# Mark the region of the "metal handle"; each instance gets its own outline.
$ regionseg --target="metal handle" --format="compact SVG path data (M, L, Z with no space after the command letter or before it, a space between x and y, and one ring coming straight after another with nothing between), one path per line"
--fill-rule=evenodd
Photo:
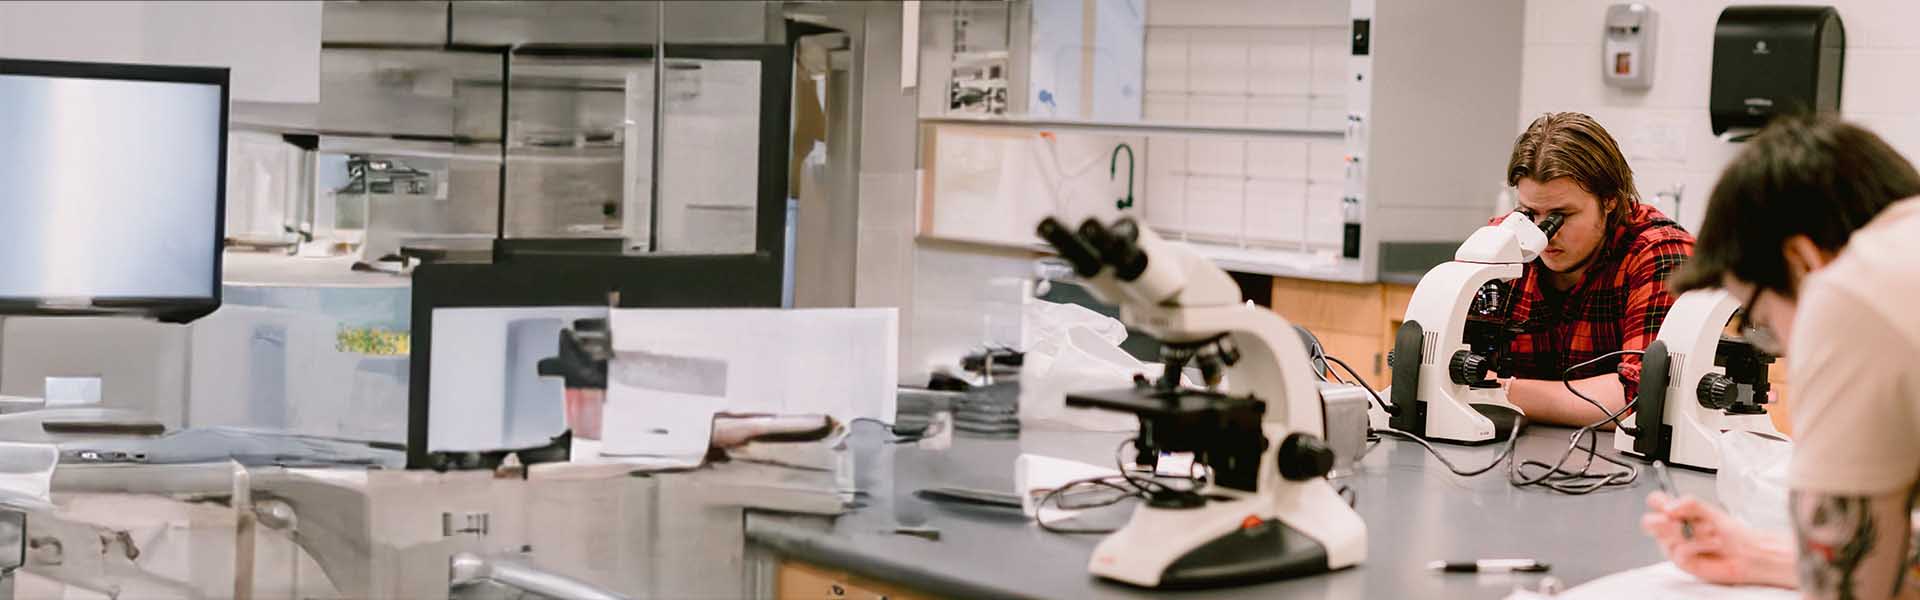
M472 553L457 553L450 558L450 584L454 587L486 580L530 593L551 598L565 598L579 600L623 600L626 596L581 580L539 569L515 559L488 559Z

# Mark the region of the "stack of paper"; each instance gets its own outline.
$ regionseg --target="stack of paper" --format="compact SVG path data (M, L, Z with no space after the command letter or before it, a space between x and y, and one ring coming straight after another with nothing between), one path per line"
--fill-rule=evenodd
M1770 600L1796 600L1801 597L1797 592L1775 588L1756 586L1727 586L1708 583L1686 573L1669 561L1603 577L1553 596L1518 590L1507 600L1609 600L1623 598L1634 598L1642 600L1709 600L1732 599Z

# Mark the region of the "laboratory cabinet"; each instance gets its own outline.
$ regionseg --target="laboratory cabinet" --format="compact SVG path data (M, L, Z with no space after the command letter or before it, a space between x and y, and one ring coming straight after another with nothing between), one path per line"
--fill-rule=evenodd
M868 579L794 560L785 560L780 563L776 571L775 596L776 600L933 600L938 597L914 591L908 591L893 585Z

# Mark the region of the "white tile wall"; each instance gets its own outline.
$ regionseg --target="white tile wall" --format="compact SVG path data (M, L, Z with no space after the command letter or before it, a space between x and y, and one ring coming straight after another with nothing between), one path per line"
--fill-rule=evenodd
M1245 179L1238 176L1211 176L1200 175L1189 178L1187 185L1186 212L1185 218L1187 225L1185 232L1197 238L1215 242L1228 242L1240 238L1243 232Z
M1302 225L1307 213L1307 186L1302 180L1254 179L1248 182L1247 195L1246 238L1251 242L1271 244L1285 244L1296 241L1301 237Z
M1239 138L1228 136L1161 136L1149 138L1145 193L1141 198L1148 223L1170 237L1231 244L1244 242L1258 246L1295 247L1306 241L1329 247L1340 242L1339 201L1344 166L1340 159L1343 146L1340 141L1275 138Z
M1147 22L1144 113L1149 120L1211 126L1338 130L1348 109L1343 93L1347 50L1348 5L1346 0L1269 2L1258 0L1149 0ZM1144 203L1148 221L1166 234L1222 243L1291 246L1310 240L1337 244L1342 144L1266 138L1154 137ZM1336 192L1330 199L1311 196L1310 181L1328 183ZM1312 215L1331 215L1337 220L1330 230L1309 233L1309 228L1326 224Z
M1117 147L1124 142L1135 154L1133 190L1137 205L1146 202L1144 179L1152 179L1146 136L1060 131L1053 131L1051 143L1038 132L1014 128L944 125L938 128L935 151L928 160L933 200L929 217L931 228L918 233L948 239L1023 246L1035 243L1032 225L1050 214L1074 223L1089 217L1112 218L1117 214L1116 200L1127 194L1127 167L1124 157L1113 163ZM917 224L911 215L877 213L882 222ZM869 209L863 205L861 216L864 225ZM1116 163L1118 171L1111 174L1106 167Z
M1196 176L1241 176L1246 172L1247 142L1241 140L1219 137L1194 138L1188 142L1187 169L1190 174Z
M1249 100L1247 111L1247 121L1270 127L1293 129L1307 129L1317 127L1317 123L1325 122L1314 113L1315 106L1309 99L1303 96L1289 96L1255 97Z
M1299 180L1309 175L1308 171L1309 159L1309 142L1297 140L1253 140L1245 143L1247 174L1251 177L1265 179L1282 179ZM1334 176L1339 177L1337 171Z
M1184 68L1188 61L1187 52L1191 30L1171 27L1156 27L1147 29L1145 47L1145 67L1143 77L1144 90L1177 90L1188 88L1189 72Z
M1720 11L1729 4L1793 4L1792 0L1643 0L1654 8L1660 19L1653 89L1643 92L1627 92L1603 86L1598 70L1602 17L1611 0L1527 0L1526 13L1520 128L1543 112L1572 110L1592 114L1619 140L1635 170L1637 184L1645 200L1674 185L1686 186L1678 221L1690 228L1697 228L1714 180L1741 146L1718 141L1710 132L1707 113L1713 27ZM1913 24L1920 23L1920 3L1909 0L1829 0L1840 12L1847 37L1841 115L1875 131L1911 160L1920 160L1920 116L1913 99L1920 96L1920 38L1912 35Z
M1342 91L1347 50L1345 25L1249 27L1231 23L1202 26L1165 26L1149 21L1144 82L1148 117L1177 122L1229 126L1338 129L1347 108Z
M1255 94L1300 96L1306 94L1317 83L1336 83L1342 75L1336 74L1330 79L1315 79L1315 67L1320 60L1309 36L1279 29L1273 35L1259 36L1250 41L1250 54L1247 65L1249 91Z

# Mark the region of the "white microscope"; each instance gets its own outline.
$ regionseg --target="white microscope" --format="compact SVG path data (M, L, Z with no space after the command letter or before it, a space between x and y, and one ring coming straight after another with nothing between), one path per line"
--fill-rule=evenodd
M1722 336L1726 325L1741 304L1724 290L1700 290L1681 295L1670 309L1655 339L1642 358L1642 373L1633 415L1625 419L1615 438L1615 449L1635 456L1708 471L1717 470L1721 462L1717 442L1722 431L1741 430L1780 436L1762 406L1768 401L1768 365L1775 360L1744 341Z
M1538 226L1526 215L1515 211L1496 224L1480 228L1458 248L1454 260L1434 267L1419 282L1408 304L1403 325L1397 333L1391 363L1390 414L1380 415L1392 428L1428 439L1473 444L1505 440L1521 411L1507 401L1505 389L1486 375L1498 364L1514 331L1506 321L1512 298L1523 291L1511 289L1510 282L1522 276L1525 265L1537 257L1563 222L1559 215L1549 215Z
M1305 348L1294 328L1276 312L1245 304L1238 287L1227 274L1183 244L1168 243L1126 217L1106 226L1090 218L1076 232L1050 217L1039 225L1040 236L1052 244L1103 301L1118 304L1123 321L1162 340L1166 372L1158 383L1067 395L1068 404L1137 413L1142 427L1137 445L1144 451L1189 452L1210 470L1205 485L1191 494L1157 493L1135 509L1128 523L1096 547L1088 568L1095 575L1145 587L1206 587L1306 575L1353 566L1366 557L1365 523L1325 479L1334 459L1326 444L1322 405ZM1200 369L1206 390L1180 387L1180 370L1190 362ZM1219 389L1223 374L1231 391Z

